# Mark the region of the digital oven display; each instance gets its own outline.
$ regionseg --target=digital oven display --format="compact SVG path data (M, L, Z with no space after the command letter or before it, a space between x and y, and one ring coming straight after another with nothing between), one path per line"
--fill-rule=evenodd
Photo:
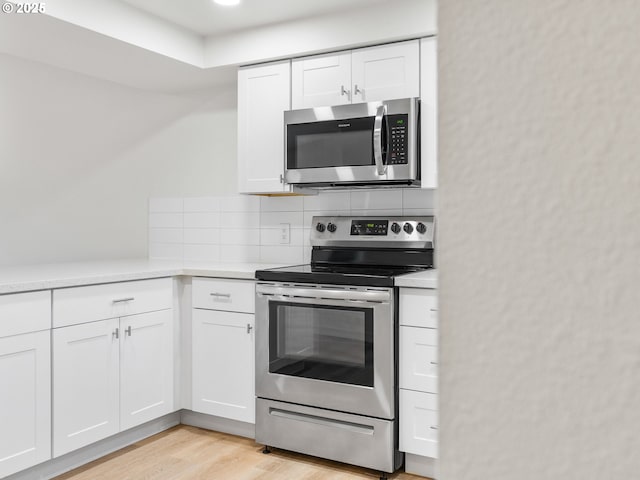
M369 219L365 220L352 220L351 227L351 236L362 235L371 235L386 236L388 231L388 220L372 220Z

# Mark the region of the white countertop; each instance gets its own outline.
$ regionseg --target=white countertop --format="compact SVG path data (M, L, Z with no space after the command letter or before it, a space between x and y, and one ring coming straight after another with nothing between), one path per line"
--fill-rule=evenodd
M135 280L182 275L254 280L256 270L286 266L281 264L245 263L215 263L164 261L140 259L82 262L38 265L0 268L0 294L51 289L94 284ZM437 270L427 270L397 277L395 282L398 287L437 288Z
M66 263L10 267L0 267L0 294L49 289L104 283L183 275L241 279L255 279L254 272L260 269L285 266L278 264L243 263L215 263L163 261L140 259L120 260Z
M437 269L430 269L396 277L395 282L396 286L405 287L409 287L431 289L437 289Z

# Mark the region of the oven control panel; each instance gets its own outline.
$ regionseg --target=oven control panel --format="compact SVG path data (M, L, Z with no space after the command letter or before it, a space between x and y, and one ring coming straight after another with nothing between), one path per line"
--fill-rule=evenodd
M312 228L310 232L310 241L312 246L358 246L367 245L372 247L381 246L388 248L433 248L435 221L434 216L405 217L401 216L391 217L320 216L312 218Z
M354 236L367 235L383 236L387 235L389 222L387 220L371 219L367 220L359 219L355 219L351 221L351 230L350 235Z

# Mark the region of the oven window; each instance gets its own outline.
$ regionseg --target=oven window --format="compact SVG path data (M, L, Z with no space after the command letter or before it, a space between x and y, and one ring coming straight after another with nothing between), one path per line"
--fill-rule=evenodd
M312 305L270 301L269 309L269 372L273 373L373 387L373 309L345 307Z

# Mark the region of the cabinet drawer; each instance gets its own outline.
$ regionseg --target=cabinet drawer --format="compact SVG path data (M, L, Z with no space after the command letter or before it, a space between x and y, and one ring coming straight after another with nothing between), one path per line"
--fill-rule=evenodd
M34 292L0 295L0 337L15 335L49 329L51 328L51 291L40 291Z
M437 291L432 289L405 288L401 288L399 297L400 324L405 325L421 327L437 328L438 324L438 310Z
M53 324L54 328L154 311L172 308L173 298L171 277L155 279L105 284L54 290L53 295Z
M438 353L436 329L400 326L400 388L433 393L437 393L438 370L437 363Z
M400 451L433 458L438 458L438 423L437 396L432 394L405 390L400 390L400 433Z
M253 281L225 279L205 278L193 278L193 307L198 308L249 313L254 313L255 309L255 285Z

